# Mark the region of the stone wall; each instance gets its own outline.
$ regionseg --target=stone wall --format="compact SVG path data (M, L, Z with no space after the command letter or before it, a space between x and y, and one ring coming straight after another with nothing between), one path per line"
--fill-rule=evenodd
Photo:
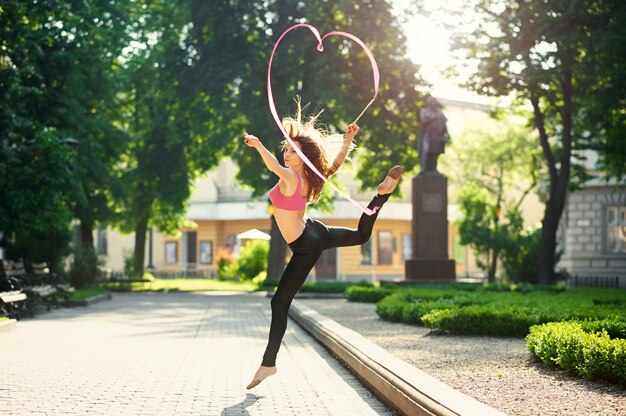
M561 221L559 233L559 248L564 251L556 270L564 269L572 276L619 276L619 286L626 288L626 253L609 253L607 247L607 206L624 206L624 194L620 192L615 192L615 188L608 186L593 186L569 194Z

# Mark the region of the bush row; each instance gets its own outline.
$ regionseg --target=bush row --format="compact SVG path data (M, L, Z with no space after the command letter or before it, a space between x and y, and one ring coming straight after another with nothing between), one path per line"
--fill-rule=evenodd
M379 300L376 309L379 316L386 320L416 324L423 324L431 328L456 334L525 337L531 326L549 322L572 320L598 320L615 318L619 321L626 322L626 310L623 306L622 301L626 294L619 296L601 291L586 291L570 290L566 292L547 290L520 292L506 292L494 291L483 288L473 291L423 287L414 289L399 289L391 292L382 288L376 290L360 289L349 289L345 295L350 299L357 297L361 300Z
M527 346L531 353L548 366L557 366L588 379L601 380L626 386L626 338L626 327L623 322L612 320L603 321L569 322L554 322L531 327L530 332L526 338ZM618 337L612 336L610 332L621 335Z
M352 286L347 288L344 292L344 296L347 300L355 302L366 302L375 303L379 301L394 292L394 288L380 287Z
M426 327L458 334L523 337L527 335L531 326L551 322L558 322L576 319L583 320L601 320L620 315L620 311L612 307L596 307L588 305L564 305L560 304L528 305L530 306L494 302L482 305L456 306L446 309L432 310L421 318Z
M319 281L312 283L305 283L300 290L300 292L325 293L344 293L347 291L363 289L368 290L374 289L374 286L370 283L364 281L358 282L351 282L331 281L327 282L323 281Z
M470 292L483 293L488 292L505 293L509 292L520 293L528 293L541 291L548 292L561 292L566 289L562 286L535 285L525 284L493 284L487 283L483 284L467 283L453 283L449 284L433 284L420 286L419 288L401 288L393 284L387 284L381 287L374 287L373 285L350 288L347 289L344 294L347 299L351 301L364 302L370 302L374 303L379 301L388 295L397 291L412 293L414 298L419 297L434 299L440 297L453 297L465 292ZM616 302L619 300L609 300L606 302Z

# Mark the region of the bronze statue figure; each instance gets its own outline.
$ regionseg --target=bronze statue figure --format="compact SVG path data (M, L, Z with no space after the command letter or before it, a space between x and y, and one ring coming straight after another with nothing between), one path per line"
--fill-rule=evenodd
M421 172L437 172L437 160L440 154L444 153L445 149L445 144L449 142L450 140L446 124L447 119L439 107L435 98L431 96L426 97L425 107L420 111L421 127L421 132L418 147L419 158L421 167Z

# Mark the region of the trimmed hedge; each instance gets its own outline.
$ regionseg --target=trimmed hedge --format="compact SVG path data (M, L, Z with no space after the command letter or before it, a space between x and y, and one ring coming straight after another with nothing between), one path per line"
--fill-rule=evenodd
M560 288L550 287L543 287L533 290L526 286L526 290L501 290L505 286L498 286L498 291L491 287L480 286L475 290L467 290L455 288L447 290L441 287L426 287L397 289L391 293L377 291L353 289L361 298L381 299L377 304L377 313L381 318L396 322L404 322L412 324L422 324L433 329L450 332L455 334L523 337L527 335L531 326L549 322L573 320L599 320L615 318L619 321L626 322L626 309L621 306L626 297L626 292L621 293L613 291L568 289L564 293Z
M355 302L364 302L375 303L381 300L395 291L391 288L377 287L379 288L360 286L352 286L345 289L344 296L347 300Z
M315 293L343 293L347 290L353 288L364 289L373 288L373 284L363 281L357 282L318 281L316 282L305 283L300 290L300 292Z
M531 327L530 332L526 338L527 346L531 353L548 366L558 366L570 372L591 380L601 380L626 386L626 341L623 337L626 333L626 326L623 321L609 320L604 321L566 322L553 322ZM621 335L614 338L609 334L609 330L614 334Z
M455 334L523 337L527 335L531 326L551 322L557 322L577 319L582 320L590 319L600 320L618 316L620 311L610 307L595 307L588 305L570 305L557 303L547 304L524 305L500 302L492 302L483 305L455 306L448 309L434 311L422 317L424 325L437 330L448 331Z

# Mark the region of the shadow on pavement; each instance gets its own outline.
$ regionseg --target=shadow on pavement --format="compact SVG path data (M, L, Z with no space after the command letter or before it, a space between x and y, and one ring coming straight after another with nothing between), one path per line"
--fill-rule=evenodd
M219 416L246 416L251 414L245 409L255 404L258 400L264 398L264 396L258 396L254 394L248 393L247 392L246 397L243 401L223 409Z

